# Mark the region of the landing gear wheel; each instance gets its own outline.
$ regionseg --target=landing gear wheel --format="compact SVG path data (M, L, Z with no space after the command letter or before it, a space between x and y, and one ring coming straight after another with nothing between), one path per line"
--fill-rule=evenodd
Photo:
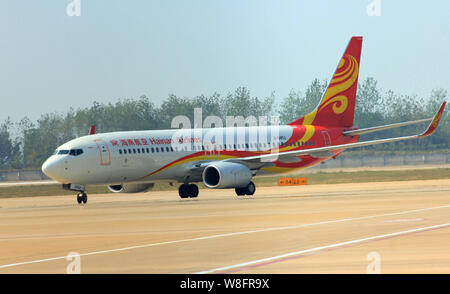
M236 191L237 196L244 196L245 194L245 188L235 188L235 193Z
M252 182L250 182L246 188L245 194L247 195L251 195L250 196L254 194L256 189L255 184Z
M84 193L81 193L77 194L77 200L78 204L82 204L80 203L86 204L88 199L87 196L87 194L83 192Z
M179 188L179 196L184 199L184 198L188 198L189 196L189 185L185 184L182 184Z
M250 196L254 194L256 189L255 184L252 182L251 182L245 187L239 188L235 188L235 191L238 196L250 195L248 196Z
M198 196L199 192L198 186L195 184L182 184L179 188L179 196L184 199L185 198L195 198Z
M199 192L198 186L195 184L190 184L189 187L190 192L190 196L188 197L192 198L196 198L198 196Z

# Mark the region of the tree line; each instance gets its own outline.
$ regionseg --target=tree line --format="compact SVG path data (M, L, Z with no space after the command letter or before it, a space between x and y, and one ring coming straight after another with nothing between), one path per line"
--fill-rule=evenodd
M114 103L103 103L95 102L89 107L75 109L71 108L65 113L45 113L34 123L27 116L18 122L12 122L10 117L0 124L0 169L38 168L54 151L57 147L65 142L88 133L91 124L95 124L97 132L106 132L136 130L169 129L173 118L178 115L186 115L193 122L194 108L202 108L203 118L212 114L223 119L225 125L226 116L279 116L280 123L286 124L312 111L318 105L328 83L315 78L304 92L293 90L277 104L273 93L263 98L252 96L248 88L240 87L233 92L223 95L215 93L210 96L202 95L190 98L169 95L158 107L146 95L135 99L121 99ZM443 89L434 89L427 98L399 94L392 91L382 91L374 78L369 77L359 83L355 113L355 125L361 128L432 117L447 96L447 91ZM446 111L441 120L441 125L433 136L424 139L365 147L364 151L373 152L381 150L393 152L399 150L407 151L416 150L429 151L450 149L450 111ZM368 140L392 136L401 136L424 130L426 123L362 136L361 140Z

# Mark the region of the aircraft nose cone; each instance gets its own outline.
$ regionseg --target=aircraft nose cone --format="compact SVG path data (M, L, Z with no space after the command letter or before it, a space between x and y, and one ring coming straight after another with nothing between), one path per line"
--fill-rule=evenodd
M58 162L52 158L49 158L49 159L45 161L41 168L43 173L49 177L53 179L57 178L58 176L59 173L60 175L61 168Z

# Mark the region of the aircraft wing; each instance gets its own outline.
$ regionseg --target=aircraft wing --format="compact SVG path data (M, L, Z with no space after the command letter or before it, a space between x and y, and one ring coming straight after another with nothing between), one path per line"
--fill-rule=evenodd
M385 130L409 125L418 124L423 122L427 122L433 120L433 118L426 118L428 119L423 119L419 120L397 123L381 126L367 128L361 129L348 130L343 132L343 135L349 136L353 136L371 133Z
M446 103L445 101L433 118L427 129L423 133L416 135L374 140L363 142L345 144L301 150L290 151L281 153L273 153L248 157L228 159L224 161L238 162L249 166L258 162L261 163L268 163L274 161L292 158L297 156L306 155L314 157L324 157L324 154L332 155L330 151L344 150L352 148L367 146L385 143L388 143L405 140L415 139L431 135L436 129L438 125L445 107Z

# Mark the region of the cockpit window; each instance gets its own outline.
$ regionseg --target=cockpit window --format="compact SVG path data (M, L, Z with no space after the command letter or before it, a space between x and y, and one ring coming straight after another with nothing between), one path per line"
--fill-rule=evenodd
M69 153L69 155L76 156L77 156L83 153L83 150L81 149L71 149Z
M58 150L53 154L64 155L68 154L72 156L77 156L83 153L83 150L81 149L72 149L70 150Z

